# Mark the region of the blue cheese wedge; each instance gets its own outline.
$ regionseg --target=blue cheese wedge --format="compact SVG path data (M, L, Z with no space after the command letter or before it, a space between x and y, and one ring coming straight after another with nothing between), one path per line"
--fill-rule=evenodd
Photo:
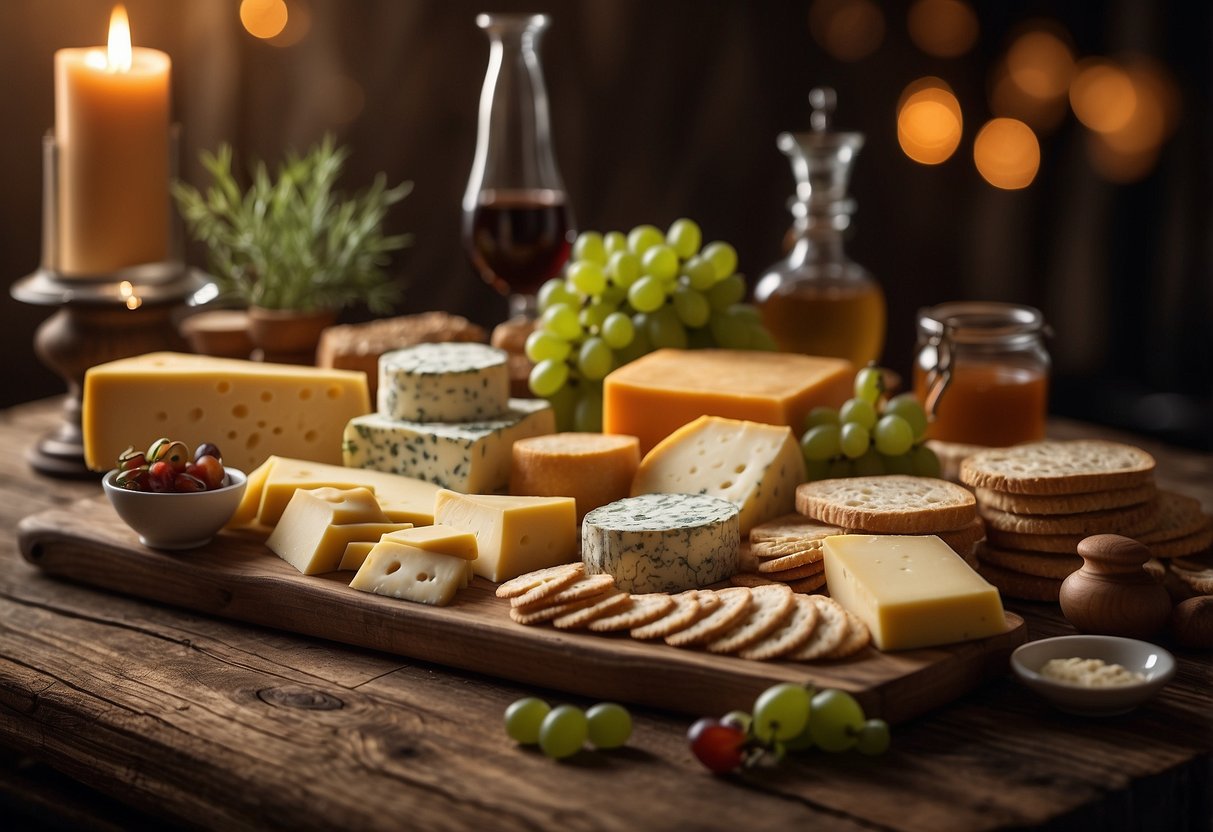
M795 488L806 479L803 455L797 439L788 427L710 416L704 416L680 428L658 444L644 457L632 485L632 495L660 492L712 495L733 502L740 509L740 531L746 535L754 525L795 511Z
M593 510L584 517L582 528L582 557L588 574L612 574L619 589L632 593L672 592L701 587L732 577L739 569L739 508L729 501L706 495L663 493L625 498Z
M509 390L508 355L503 350L477 343L425 343L385 353L379 358L378 411L385 418L425 423L442 422L478 422L501 418L509 410Z
M544 400L510 399L506 413L499 419L466 423L427 423L391 419L377 413L351 418L344 431L343 458L346 466L387 472L426 481L464 493L492 493L505 491L509 481L513 441L554 432L556 423L550 405Z

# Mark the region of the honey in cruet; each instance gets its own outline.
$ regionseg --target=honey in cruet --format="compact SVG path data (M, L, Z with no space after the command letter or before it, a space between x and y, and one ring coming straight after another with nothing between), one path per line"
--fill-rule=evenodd
M786 258L771 266L755 286L755 302L780 351L846 358L859 367L879 359L885 342L886 310L883 291L867 270L849 258L843 248L843 235L855 210L855 202L847 193L852 164L865 138L858 132L832 132L830 123L835 103L834 91L828 88L814 88L809 97L813 109L810 132L779 134L776 146L789 157L797 181L796 194L788 203L794 218L792 246Z

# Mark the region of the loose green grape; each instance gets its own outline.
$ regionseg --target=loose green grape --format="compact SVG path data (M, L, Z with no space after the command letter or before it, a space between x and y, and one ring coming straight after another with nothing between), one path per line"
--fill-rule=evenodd
M913 474L917 476L937 478L941 476L941 463L934 451L925 445L919 445L911 450L910 458Z
M586 716L580 709L570 705L559 705L548 713L541 723L538 740L540 748L545 755L551 758L560 759L570 756L580 750L584 744L588 733L588 726Z
M781 683L766 689L755 701L751 728L755 736L764 740L787 740L795 737L803 731L809 719L811 695L805 687L791 683Z
M663 244L657 244L647 249L641 257L643 272L663 281L668 281L677 277L679 264L678 257L672 248Z
M647 329L650 342L656 348L686 349L687 344L686 330L672 306L663 306L650 314Z
M711 316L711 308L704 294L688 286L679 286L672 294L673 306L681 322L688 327L699 328L707 324Z
M707 291L707 297L714 312L721 312L745 298L746 286L744 280L738 275L732 275L718 282Z
M679 258L686 260L692 257L699 249L702 239L701 229L695 221L685 218L681 218L672 223L666 234L666 242L677 254Z
M593 296L598 294L606 288L606 274L602 265L596 262L588 260L579 260L569 265L566 273L568 282L582 294L588 296Z
M563 303L557 303L550 306L545 310L540 319L540 326L551 334L569 341L575 340L582 334L582 328L575 305Z
M856 398L863 399L874 405L884 391L884 381L883 374L879 368L870 366L858 370L854 382L854 393Z
M507 735L516 742L526 745L532 745L539 741L540 726L551 709L545 701L532 697L527 697L515 701L507 707L504 718Z
M602 431L602 392L599 384L583 384L579 397L574 409L573 419L574 431L597 433Z
M880 454L880 458L886 474L907 475L911 475L914 473L911 457L905 454L897 455Z
M826 461L840 454L840 426L835 424L822 424L810 428L804 435L801 441L802 451L807 461Z
M608 257L619 251L626 251L628 245L627 238L622 232L612 231L604 235L604 247Z
M607 255L603 235L593 231L586 231L578 235L571 252L571 259L575 261L588 260L603 266L607 262Z
M634 254L641 256L649 249L664 242L664 235L654 226L646 224L633 228L629 233L627 239L629 248Z
M562 361L567 358L571 350L569 342L543 329L536 329L529 334L525 343L525 354L531 361L537 363L547 359Z
M888 724L884 720L876 719L869 719L863 725L856 738L855 749L860 753L871 756L877 756L886 752L891 744L891 738Z
M889 399L886 403L883 411L884 415L896 415L904 419L910 426L913 432L913 441L920 442L924 437L928 427L928 421L924 408L913 393L903 393Z
M591 744L600 749L612 749L622 747L630 737L632 730L632 722L630 714L623 706L613 703L597 703L586 711L588 737Z
M682 270L686 276L690 287L698 291L705 292L717 283L714 265L701 257L695 256L684 263Z
M865 722L864 714L860 705L851 695L843 691L834 689L825 689L812 696L809 723L813 740L816 745L826 751L835 752L845 751L855 745L856 739Z
M549 360L538 361L532 369L529 376L529 385L531 392L537 396L546 398L553 395L568 381L569 373L568 365L563 361Z
M736 250L729 243L717 241L709 244L703 248L702 257L712 263L717 279L722 280L730 276L735 272L738 260Z
M840 417L842 421L855 423L869 431L873 429L877 421L877 413L873 404L865 399L861 398L850 398L840 408Z
M596 381L605 377L612 370L613 356L611 349L601 337L589 337L581 345L578 356L578 368L585 379Z
M807 481L815 481L828 478L829 464L829 460L810 460L806 459L805 464Z
M660 281L648 275L639 278L628 290L628 300L635 309L640 312L651 312L661 307L665 300L666 292Z
M641 276L641 260L634 254L627 250L623 250L612 253L607 265L606 272L609 278L618 286L627 289Z
M913 432L908 422L900 416L894 415L885 415L880 418L873 430L873 436L877 450L884 455L897 456L907 453L913 444Z
M846 478L855 476L854 463L844 457L839 457L829 462L825 478L832 479Z
M867 476L881 476L887 473L882 457L873 447L869 447L868 451L858 458L854 460L853 464L856 476L866 477Z
M805 429L807 430L818 425L827 424L832 424L836 425L840 424L840 413L837 409L826 406L816 406L808 412L805 422Z
M537 294L537 304L540 310L544 311L551 306L558 304L576 304L578 299L575 293L571 291L563 278L556 277L548 280L541 286Z
M615 350L619 350L630 344L634 336L634 327L629 316L621 312L616 311L607 316L600 328L600 334L609 347Z
M869 431L860 424L853 422L844 422L840 428L840 447L843 454L848 458L853 460L862 456L869 450L871 443L871 437Z

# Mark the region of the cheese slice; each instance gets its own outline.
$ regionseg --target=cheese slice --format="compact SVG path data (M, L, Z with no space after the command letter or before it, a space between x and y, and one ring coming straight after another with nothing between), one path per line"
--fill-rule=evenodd
M854 367L846 360L785 353L707 349L699 350L658 349L613 371L604 380L603 432L638 436L642 455L675 430L704 414L788 426L799 433L809 410L818 405L840 406L852 393Z
M354 589L406 600L434 605L446 605L450 603L458 589L467 585L469 561L463 558L426 550L392 540L385 540L375 545L350 584Z
M472 533L455 529L449 526L438 524L418 527L412 527L384 534L379 542L391 542L405 544L421 549L460 558L470 562L477 558L477 541ZM352 543L347 545L339 567L340 570L354 570L360 568L374 544Z
M984 638L1002 633L1007 627L999 593L937 536L839 535L825 538L823 545L826 580L831 597L865 622L871 631L874 644L881 650L911 649Z
M477 543L477 557L472 563L474 573L496 583L537 569L575 561L578 555L575 501L571 498L483 495L467 495L443 489L436 496L434 514L436 522L473 533Z
M384 533L400 530L404 525L388 522L370 491L363 488L346 489L319 488L296 491L280 522L266 542L268 548L303 573L310 575L334 571L338 568L348 543L357 540L378 540Z
M348 420L371 410L365 375L360 373L165 352L159 352L104 363L88 370L84 379L82 421L85 460L90 469L101 471L113 468L120 453L129 446L145 447L158 437L167 436L192 446L209 441L221 448L224 463L248 473L274 454L340 464L342 433Z
M427 525L433 523L433 503L439 486L419 480L385 472L316 463L306 460L276 457L266 461L270 468L260 485L256 521L265 526L275 526L296 490L325 487L340 488L362 487L371 490L387 518L395 522ZM238 508L238 516L245 514Z
M806 479L804 459L798 442L790 428L704 415L670 434L645 456L632 485L632 495L655 493L705 494L728 500L739 508L740 534L746 535L753 526L778 516L795 512L795 488Z
M576 501L578 522L591 510L628 496L640 459L638 441L635 437L594 433L573 433L569 432L521 439L513 443L509 493L516 495L573 497Z
M246 487L242 495L241 500L235 512L227 525L231 527L246 526L256 522L264 488L271 470L279 457L271 456L264 462L246 475Z

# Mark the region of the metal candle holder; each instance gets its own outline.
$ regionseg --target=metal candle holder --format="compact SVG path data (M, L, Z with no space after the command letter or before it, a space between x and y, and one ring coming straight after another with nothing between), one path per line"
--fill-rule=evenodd
M161 349L184 348L171 318L174 307L213 285L205 274L183 264L180 225L173 220L170 258L163 262L141 264L103 274L66 276L58 270L59 233L57 143L51 132L43 137L43 198L41 267L12 285L11 297L26 304L59 308L37 328L33 346L41 362L65 380L67 387L62 423L28 452L27 458L34 470L50 476L82 478L99 476L85 466L81 422L83 380L87 369L102 363ZM170 173L176 177L177 132L175 125L170 140ZM166 210L172 211L166 195Z

